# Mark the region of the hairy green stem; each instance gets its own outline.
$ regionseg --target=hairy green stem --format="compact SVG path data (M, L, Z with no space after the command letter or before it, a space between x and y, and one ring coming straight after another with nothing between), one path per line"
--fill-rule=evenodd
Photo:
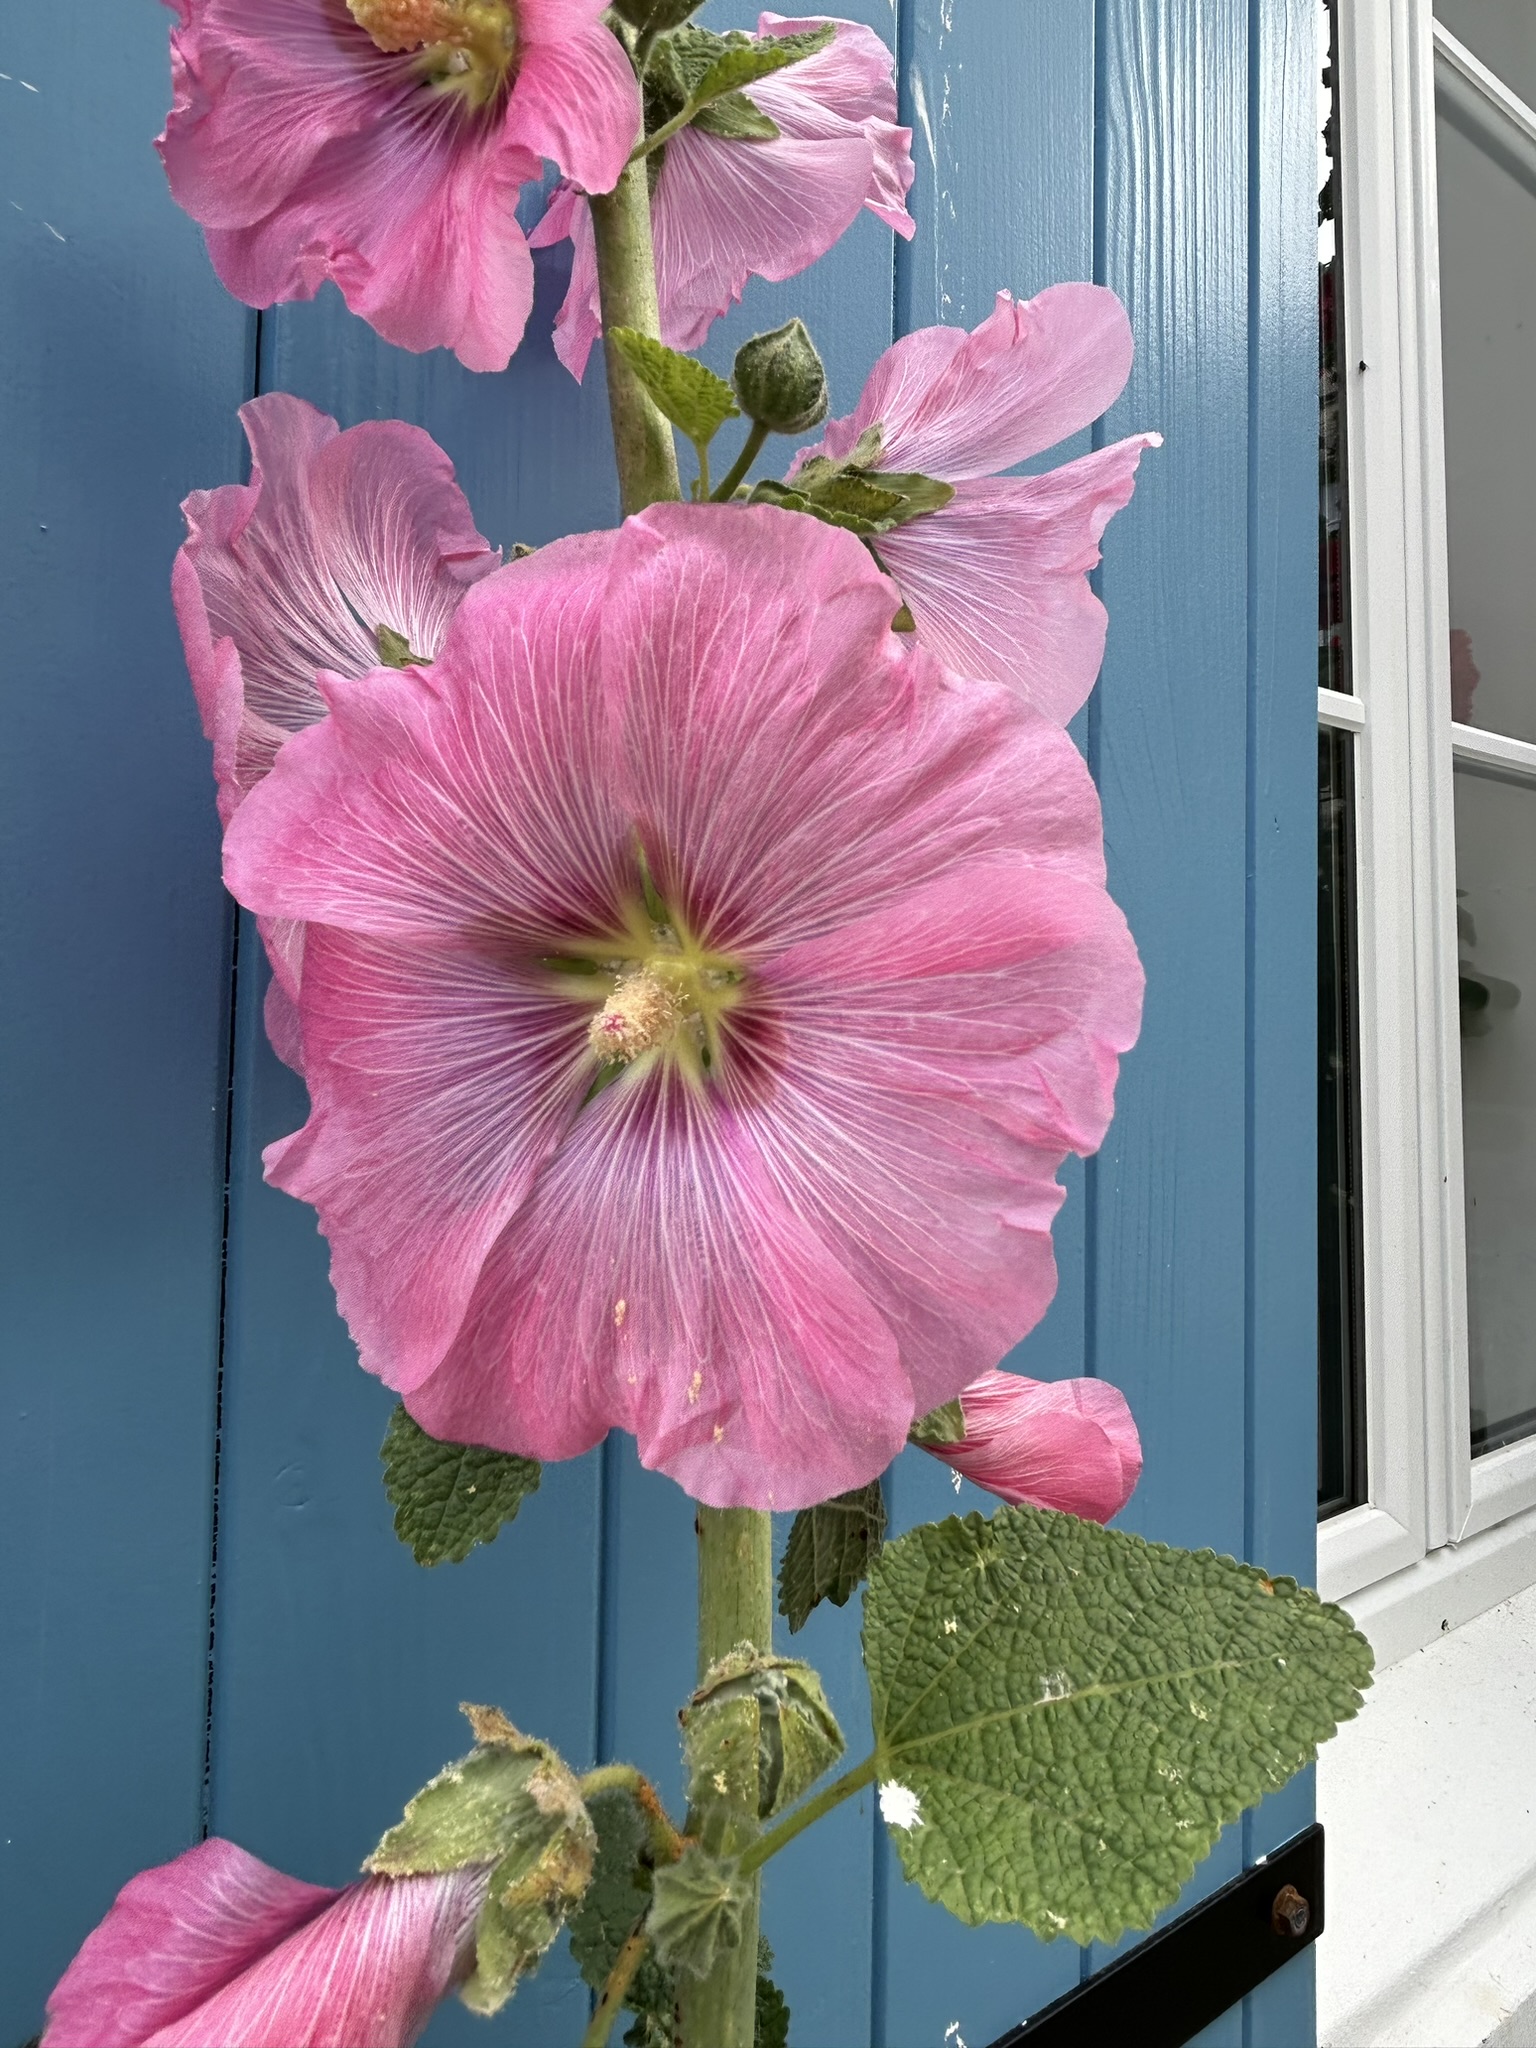
M610 410L622 512L627 516L655 502L682 497L673 430L613 344L612 330L622 325L659 341L660 325L652 236L648 175L643 162L627 167L612 193L591 197Z
M873 1753L861 1763L782 1818L775 1827L760 1835L741 1857L741 1870L748 1874L758 1871L762 1865L808 1827L874 1781L878 1770L878 1757Z
M701 1680L708 1667L744 1640L764 1651L771 1650L774 1604L771 1520L766 1512L747 1509L712 1510L701 1506L697 1511L698 1559L698 1667ZM755 1879L739 1946L724 1954L707 1980L681 1980L679 2002L684 2048L754 2048L760 1884Z
M604 1986L601 1997L582 2040L581 2048L606 2048L614 2025L623 2007L624 1999L642 1960L649 1941L643 1922L633 1929L621 1948Z
M770 429L759 422L753 422L737 458L712 495L716 502L728 502L744 479L768 437Z
M679 112L652 132L641 137L628 160L631 167L644 161L647 156L666 143L693 121L704 103L697 103L690 99Z

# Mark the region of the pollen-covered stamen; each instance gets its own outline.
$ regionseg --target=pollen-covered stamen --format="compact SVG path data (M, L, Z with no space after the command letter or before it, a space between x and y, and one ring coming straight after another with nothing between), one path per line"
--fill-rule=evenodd
M460 92L473 106L483 105L497 94L512 68L518 46L515 13L511 0L347 0L348 11L381 51L390 54L421 51L421 71L435 85Z
M589 1046L600 1062L629 1064L647 1052L671 1045L686 1022L686 1008L674 983L654 972L649 966L623 975L589 1027Z

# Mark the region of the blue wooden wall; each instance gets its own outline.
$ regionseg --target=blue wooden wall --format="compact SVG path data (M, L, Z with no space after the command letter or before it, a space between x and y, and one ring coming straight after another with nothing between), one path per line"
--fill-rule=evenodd
M153 0L56 0L0 22L0 629L6 744L0 751L0 1068L5 1291L0 1477L0 2044L36 2030L44 1993L126 1876L215 1829L306 1878L342 1881L404 1799L463 1739L456 1701L493 1699L580 1763L618 1752L674 1784L673 1714L693 1674L689 1504L619 1443L548 1474L517 1526L461 1567L421 1573L392 1538L375 1457L391 1398L355 1367L309 1212L261 1184L260 1148L303 1117L302 1091L261 1037L259 947L220 897L211 784L165 592L183 493L242 473L235 405L255 390L289 388L339 416L417 419L448 448L489 537L533 542L614 517L600 370L579 393L552 359L546 329L563 287L561 251L542 254L532 338L502 378L385 349L332 298L257 319L223 297L148 148L166 107L165 11ZM868 216L807 279L752 291L710 346L722 367L741 336L801 310L825 343L839 412L893 330L983 317L996 290L1095 276L1126 297L1140 346L1130 390L1097 435L1163 429L1101 575L1113 622L1103 682L1079 729L1104 794L1111 878L1148 965L1147 1019L1104 1154L1070 1174L1057 1305L1013 1362L1042 1376L1098 1371L1127 1389L1148 1454L1130 1525L1311 1576L1313 1541L1314 58L1308 0L857 0L857 13L897 44L917 166L918 242L899 250ZM766 1918L802 2048L959 2048L976 2048L1104 1960L1002 1928L969 1933L904 1886L870 1807L844 1809L774 1866ZM445 2009L429 2039L556 2048L579 2035L585 1994L557 1960L492 2027ZM1219 2048L1298 2048L1312 2038L1310 1956L1208 2031ZM1191 1888L1194 1897L1293 1833L1311 1814L1304 1781L1233 1829ZM854 1614L820 1611L803 1637L856 1744L863 1724ZM949 1512L956 1499L940 1466L909 1455L891 1483L899 1523Z

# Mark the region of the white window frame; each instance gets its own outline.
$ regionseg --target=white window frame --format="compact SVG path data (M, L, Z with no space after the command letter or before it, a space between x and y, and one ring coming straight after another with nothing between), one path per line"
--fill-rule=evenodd
M1356 824L1367 1502L1319 1527L1319 1586L1326 1598L1346 1599L1387 1663L1536 1581L1536 1437L1474 1459L1470 1455L1457 976L1453 764L1536 786L1536 746L1457 726L1450 718L1449 623L1440 332L1435 109L1436 80L1536 164L1536 117L1432 17L1431 0L1339 0L1335 61L1348 517L1352 696L1319 690L1319 724L1353 733Z

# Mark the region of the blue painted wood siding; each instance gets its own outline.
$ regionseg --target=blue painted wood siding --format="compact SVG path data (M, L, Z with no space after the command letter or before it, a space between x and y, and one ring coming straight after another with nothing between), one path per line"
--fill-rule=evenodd
M517 1526L461 1567L421 1573L391 1536L375 1455L391 1398L359 1371L333 1308L311 1213L261 1184L260 1148L302 1118L303 1092L263 1043L259 948L219 895L212 788L165 590L183 493L242 473L235 406L255 389L293 389L344 421L394 414L424 423L451 453L488 536L533 542L614 517L600 369L579 392L552 359L546 331L563 287L561 252L542 254L532 338L502 378L385 349L332 298L256 319L222 295L148 148L166 105L165 11L152 0L58 0L0 23L0 628L6 743L0 755L4 1333L0 1516L0 2043L34 2031L45 1991L126 1876L214 1829L308 1879L342 1881L410 1791L463 1742L456 1701L493 1699L581 1763L617 1752L676 1784L673 1712L692 1679L689 1503L618 1444L548 1474ZM1309 1575L1313 1564L1314 60L1309 0L897 0L859 0L858 15L897 43L917 165L918 242L898 250L869 217L805 280L752 290L708 350L721 367L742 335L802 310L827 348L837 411L896 330L983 317L996 290L1095 276L1127 298L1140 347L1133 381L1099 438L1154 425L1168 437L1112 531L1102 586L1113 617L1103 682L1078 731L1103 790L1111 875L1149 969L1147 1019L1104 1154L1070 1173L1057 1304L1013 1362L1042 1376L1097 1371L1127 1389L1148 1454L1130 1525ZM773 1867L767 1918L802 2048L977 2048L1102 1960L1004 1928L969 1933L903 1885L869 1805L842 1810ZM577 2037L585 1997L557 1959L492 2028L446 2009L429 2038L556 2047ZM1223 2048L1297 2048L1312 2038L1310 1959L1302 1959L1205 2037ZM856 1745L866 1729L853 1614L817 1613L804 1637ZM1309 1817L1303 1782L1230 1831L1191 1892L1222 1882ZM956 1499L940 1466L909 1456L891 1484L898 1522L950 1511Z

